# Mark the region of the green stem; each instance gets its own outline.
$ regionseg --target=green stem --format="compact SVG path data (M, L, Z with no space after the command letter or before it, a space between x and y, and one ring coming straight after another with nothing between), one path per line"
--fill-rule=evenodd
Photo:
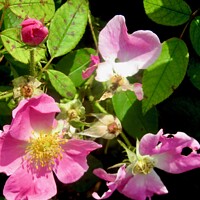
M95 101L94 104L94 106L98 108L100 112L101 111L103 113L107 114L107 111L100 105L98 101Z
M127 146L131 147L132 145L126 136L122 131L120 134L120 135L123 139Z
M109 145L110 144L110 140L107 140L106 143L104 151L104 154L107 154Z
M47 63L42 69L41 72L42 72L46 71L50 64L54 58L55 57L51 57L49 61Z
M1 100L12 97L13 95L13 91L9 92L5 92L1 94L0 95L0 100Z
M43 68L39 68L41 69L40 72L40 74L39 72L37 77L39 81L40 80L42 76L42 73L45 72L54 58L55 57L51 57L50 59Z
M185 32L192 20L193 20L200 10L200 8L199 8L194 12L193 12L189 20L186 24L179 38L182 39Z
M88 20L89 26L91 31L95 46L98 52L98 45L96 37L92 23L91 17L91 13L89 11L88 16Z
M35 61L34 54L35 50L36 49L32 48L30 50L30 74L31 76L35 76Z

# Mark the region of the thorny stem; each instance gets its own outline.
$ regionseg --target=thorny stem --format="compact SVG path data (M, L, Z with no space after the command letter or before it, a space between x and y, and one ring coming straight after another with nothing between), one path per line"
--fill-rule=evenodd
M91 31L95 46L98 52L98 45L96 37L92 23L91 17L91 13L89 11L88 16L88 20L89 26Z
M189 20L185 26L180 36L180 40L182 38L187 28L191 22L200 10L200 8L199 8L194 12L193 12Z

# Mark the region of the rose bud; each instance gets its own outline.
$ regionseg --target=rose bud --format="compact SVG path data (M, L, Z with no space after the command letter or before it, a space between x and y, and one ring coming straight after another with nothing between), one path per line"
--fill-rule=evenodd
M35 19L29 18L27 19L25 19L21 24L22 27L21 32L21 38L23 42L31 46L36 46L42 43L47 36L48 35L48 31L47 27L45 27L41 21Z

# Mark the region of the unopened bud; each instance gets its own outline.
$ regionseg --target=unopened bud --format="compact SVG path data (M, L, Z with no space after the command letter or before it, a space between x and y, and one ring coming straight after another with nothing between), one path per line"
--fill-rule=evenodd
M35 19L29 18L30 19L25 19L21 24L22 27L21 32L21 38L23 42L31 46L37 46L43 42L47 36L48 35L48 31L47 27L45 27L41 21Z

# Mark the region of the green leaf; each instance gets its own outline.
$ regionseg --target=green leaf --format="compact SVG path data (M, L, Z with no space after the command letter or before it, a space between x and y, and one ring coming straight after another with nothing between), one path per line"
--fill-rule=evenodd
M3 7L4 9L5 1L6 0L0 0L0 11Z
M47 69L47 73L49 77L49 79L52 85L59 94L63 97L65 97L69 99L73 99L76 93L76 89L73 83L70 78L63 73L56 70L49 69L48 71Z
M142 113L142 103L136 99L136 97L134 93L130 91L125 91L127 92L119 92L114 95L112 99L114 109L117 116L121 122L123 127L127 132L129 135L135 138L140 138L145 134L149 132L156 132L157 130L158 123L157 118L157 113L155 108L151 109L150 111L145 114Z
M190 35L190 39L193 47L198 55L200 56L200 16L199 16L194 19L192 21L190 25L190 31L189 29Z
M122 141L118 140L118 142L125 150L127 154L128 159L131 163L135 162L136 158L136 155L134 150L130 149L130 147L128 148Z
M191 59L190 57L189 66L187 73L190 79L190 80L195 87L200 90L200 58L198 57L192 57Z
M180 25L188 21L192 12L188 4L182 0L143 0L143 1L145 12L150 19L155 22L159 24L170 26L175 26Z
M52 57L58 57L67 53L71 51L78 43L84 34L87 23L88 5L85 1L86 0L69 0L58 9L55 14L51 22L50 27L50 31L47 42L48 49Z
M149 110L152 106L156 105L164 100L170 96L173 92L180 84L185 76L188 64L189 56L187 47L185 43L180 39L176 38L172 38L162 43L162 51L160 56L155 63L144 71L142 83L143 83L143 88L145 97L143 101L143 111L145 112Z
M16 16L8 7L5 12L3 24L4 24L4 29L12 28L17 27L17 28L21 28L21 26L20 25L23 19L18 16Z
M17 28L9 28L11 29L7 29L2 32L1 33L1 37L3 44L6 49L16 60L21 62L27 64L29 63L30 51L29 49L25 47L24 43L21 42L20 35L20 30ZM40 47L37 47L35 51L35 61L38 62L42 59L46 58L45 57L45 49Z
M9 0L9 7L14 14L24 19L28 17L30 18L34 18L46 22L50 21L50 20L53 16L55 12L55 5L53 0Z
M9 115L10 116L12 112L11 110L8 106L6 102L0 101L0 111L1 109L0 114L2 116L8 116Z
M9 54L5 54L4 56L6 57L4 58L10 62L10 67L11 73L14 79L15 78L16 78L20 76L26 75L30 73L29 64L25 64L21 62L17 61Z
M82 71L86 69L89 65L91 61L90 59L90 55L93 54L95 54L95 50L91 48L86 48L77 50L71 52L65 56L57 63L56 68L58 70L64 73L69 76L69 77L74 83L76 87L81 85L81 84L85 82L85 81L82 77Z

